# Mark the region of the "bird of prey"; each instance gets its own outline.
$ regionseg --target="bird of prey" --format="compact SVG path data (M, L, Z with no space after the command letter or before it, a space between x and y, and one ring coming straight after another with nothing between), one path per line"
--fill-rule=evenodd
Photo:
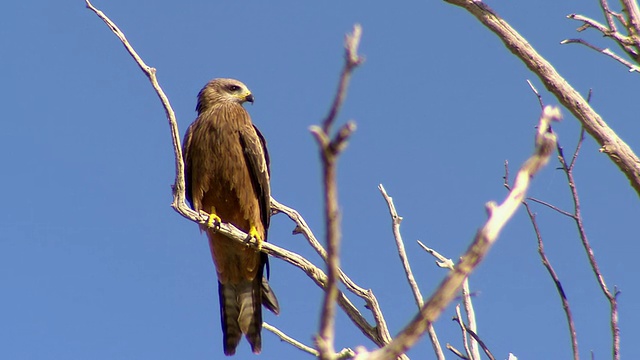
M218 278L224 351L225 355L233 355L243 333L249 342L254 353L261 352L262 305L276 314L279 314L279 305L264 275L265 265L269 273L267 255L216 232L212 226L215 221L230 223L254 237L259 243L266 240L270 216L270 177L269 160L265 140L242 105L247 101L253 103L254 96L242 82L232 79L213 79L198 94L197 117L187 130L184 141L186 196L194 210L210 213L209 226L201 226L201 231L206 231Z

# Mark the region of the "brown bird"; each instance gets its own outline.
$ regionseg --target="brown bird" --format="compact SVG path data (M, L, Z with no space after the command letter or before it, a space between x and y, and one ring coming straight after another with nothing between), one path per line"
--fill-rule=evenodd
M254 237L260 242L266 240L270 217L270 180L269 158L264 137L253 124L249 115L242 105L246 101L253 103L253 95L242 82L232 79L213 79L199 92L197 106L198 117L188 128L184 141L186 192L187 198L194 210L210 213L209 226L217 221L230 223ZM267 255L230 239L207 226L201 226L201 231L206 231L218 278L224 350L225 355L233 355L243 333L249 342L254 353L261 352L262 304L277 315L279 312L279 305L263 273L265 266L269 272Z

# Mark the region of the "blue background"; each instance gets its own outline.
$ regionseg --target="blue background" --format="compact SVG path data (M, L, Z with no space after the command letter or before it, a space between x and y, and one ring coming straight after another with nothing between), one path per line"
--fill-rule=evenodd
M267 139L272 161L273 197L301 212L320 239L324 235L317 147L307 128L326 116L343 62L343 38L356 22L363 25L361 52L367 60L355 73L340 122L353 118L359 126L339 163L339 189L343 223L342 266L355 282L377 294L392 334L396 334L417 311L395 251L387 208L376 186L383 183L404 219L402 231L417 280L426 298L446 273L414 243L417 238L454 260L463 252L486 217L484 203L505 198L503 162L508 159L512 175L530 154L540 107L525 80L531 79L549 105L557 102L497 38L463 10L439 1L373 2L231 1L113 1L94 2L121 27L144 60L158 70L158 78L175 109L182 134L194 117L196 93L213 77L234 77L249 85L257 100L248 110ZM207 243L196 227L169 208L175 165L166 118L150 83L106 26L79 1L7 1L0 12L0 83L3 206L0 215L0 359L222 359L216 278ZM537 243L524 209L519 210L471 281L480 335L498 359L512 352L521 359L570 358L571 350L565 319L557 293L536 252ZM638 76L610 59L578 45L559 45L564 38L583 36L600 46L621 50L593 30L576 34L579 24L564 17L575 11L601 20L597 1L493 1L489 4L510 23L583 95L593 88L592 106L632 148L639 149ZM627 179L587 136L575 172L586 228L608 286L618 285L623 358L640 358L632 340L640 336L640 289L637 278L639 202ZM590 271L573 222L541 206L535 206L548 254L565 287L576 320L581 356L610 357L609 307ZM271 282L283 308L280 316L266 315L265 320L308 345L317 331L321 291L299 269L273 259ZM572 204L565 177L554 160L534 180L530 194L570 211ZM281 215L273 217L269 241L321 263L288 219ZM310 358L265 330L262 359ZM340 313L336 347L374 346ZM441 340L462 349L459 330L449 306L435 326ZM554 127L568 154L576 146L580 125L565 109L565 120ZM415 358L434 358L426 338L408 353ZM254 358L243 339L236 359ZM370 318L360 299L350 298Z

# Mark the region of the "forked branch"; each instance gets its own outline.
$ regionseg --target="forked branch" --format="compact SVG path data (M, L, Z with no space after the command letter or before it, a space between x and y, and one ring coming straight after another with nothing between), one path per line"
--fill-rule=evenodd
M329 360L335 358L334 342L335 306L338 293L337 282L340 276L339 265L340 224L338 202L336 173L338 156L344 149L350 136L355 129L355 123L347 122L332 138L330 132L346 96L346 92L352 72L363 60L357 53L361 35L361 29L360 25L355 25L353 33L346 36L345 45L345 63L333 104L321 127L315 125L310 129L317 141L319 147L322 166L326 230L328 281L322 307L319 333L316 339L316 344L319 351L319 358Z
M512 27L483 2L471 0L444 0L449 3L463 8L477 18L480 22L497 35L507 48L515 55L533 72L539 77L549 91L553 93L563 106L567 108L582 124L586 130L601 146L600 151L606 153L610 158L628 178L635 191L640 195L640 160L630 147L619 137L593 109L588 103L555 69L548 61L538 54L532 46ZM631 6L632 0L622 0ZM632 15L634 23L636 15Z

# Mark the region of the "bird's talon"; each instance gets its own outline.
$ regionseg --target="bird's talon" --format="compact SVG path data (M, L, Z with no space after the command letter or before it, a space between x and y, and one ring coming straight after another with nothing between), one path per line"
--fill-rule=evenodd
M222 221L220 217L215 214L215 209L212 209L211 213L209 215L207 222L207 227L212 228L219 228Z
M250 231L249 229L248 237L251 238L251 237L256 239L258 251L259 250L261 249L263 240L258 232L257 228L255 226L251 226Z

